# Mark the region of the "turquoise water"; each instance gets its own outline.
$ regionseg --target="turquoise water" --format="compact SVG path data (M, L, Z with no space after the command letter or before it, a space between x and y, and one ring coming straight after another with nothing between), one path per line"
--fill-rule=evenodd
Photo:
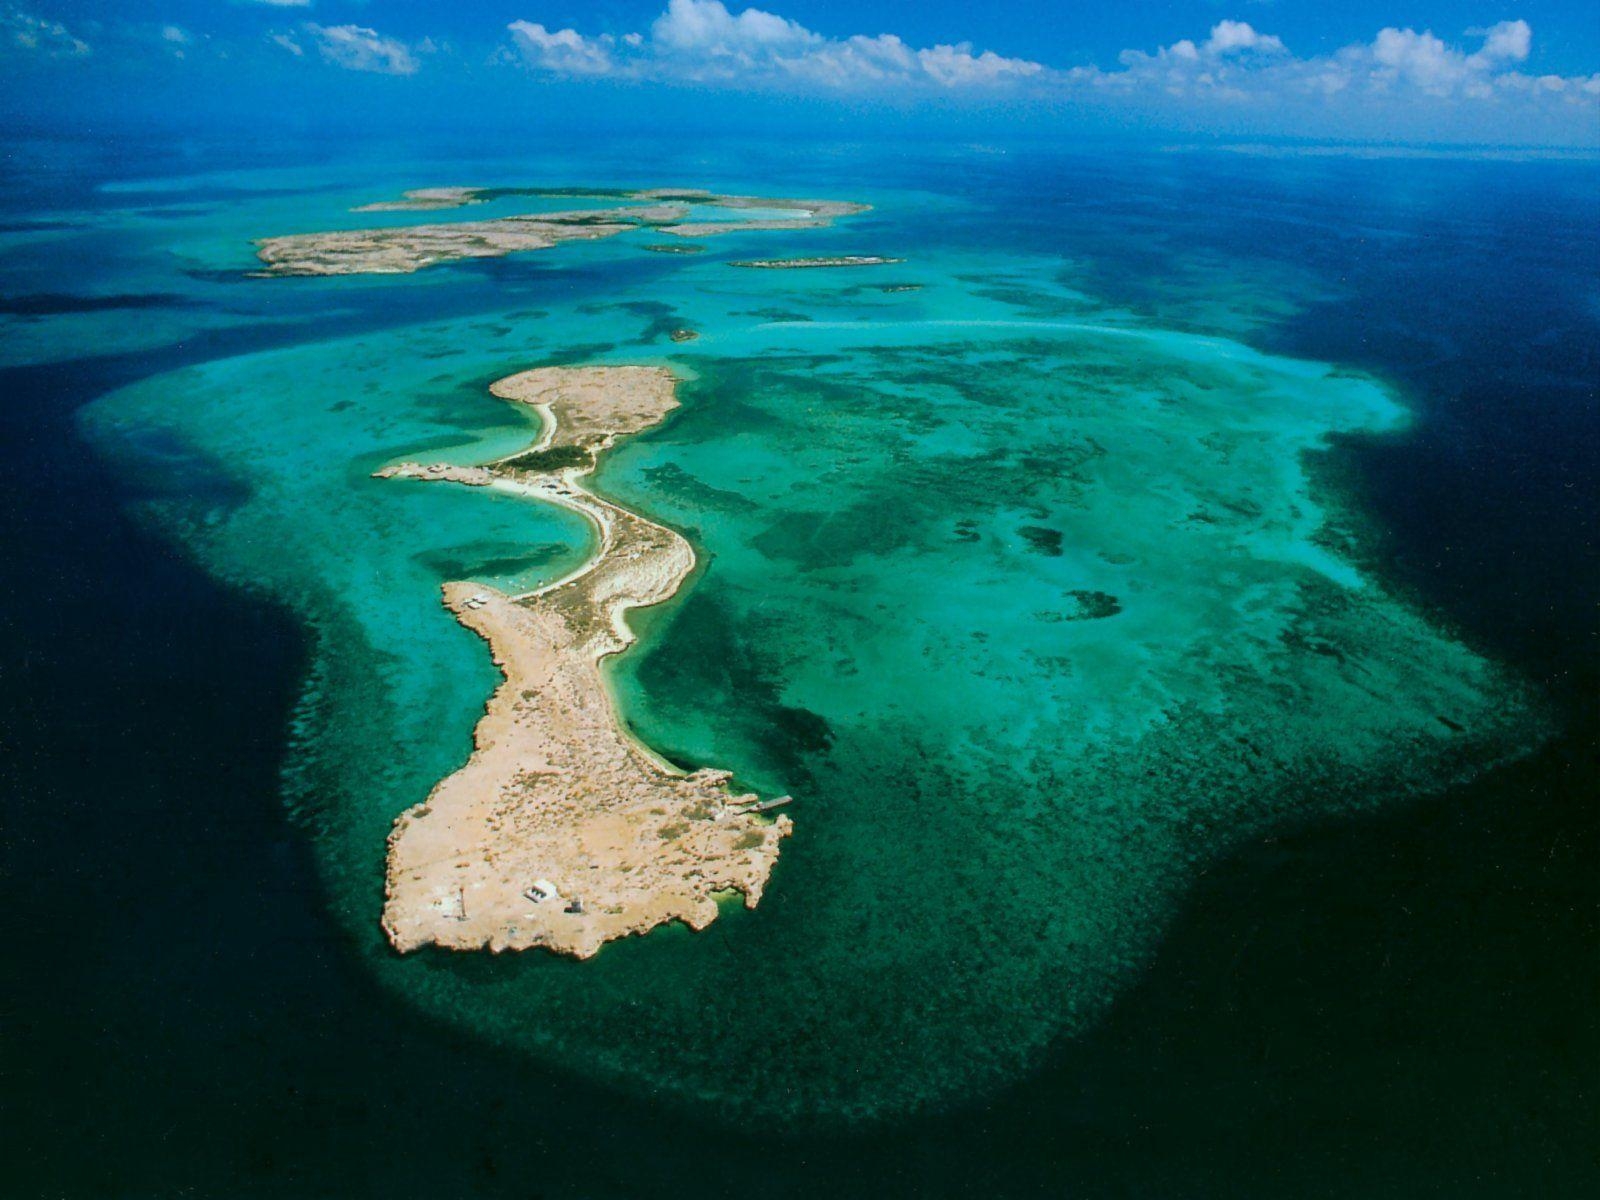
M1294 302L1292 285L1257 299L1243 270L1159 322L1129 300L1100 298L1094 274L1013 213L971 198L855 180L796 190L764 179L511 174L504 164L464 164L445 177L272 172L149 187L154 194L227 188L229 201L197 215L120 217L130 280L159 255L178 255L197 294L223 288L234 308L206 312L214 330L381 309L364 329L307 330L290 345L153 376L89 406L83 430L147 495L141 511L219 575L284 601L317 633L283 794L314 847L332 919L380 984L427 1013L512 1049L620 1084L752 1112L843 1118L898 1113L983 1094L1026 1071L1053 1041L1088 1030L1141 971L1193 879L1242 840L1285 825L1397 804L1533 747L1544 721L1517 681L1385 589L1355 513L1318 453L1332 437L1401 438L1409 422L1403 398L1358 371L1261 353L1238 340ZM668 363L684 377L680 414L617 450L598 475L603 491L688 533L704 567L682 599L636 620L645 637L612 673L625 717L648 743L682 763L722 765L761 790L793 792L796 827L760 910L729 912L705 935L663 930L578 965L545 956L393 956L376 926L388 824L462 760L495 674L484 647L438 606L438 583L461 577L521 588L566 572L588 552L588 531L571 515L482 492L374 482L371 471L403 456L475 461L516 448L533 427L484 385L519 368L561 361ZM358 224L344 209L418 185L668 184L870 201L876 210L827 230L730 235L692 259L641 253L642 234L393 281L239 280L253 236ZM907 263L855 271L747 272L725 263L750 255L895 254ZM138 324L87 311L68 318L131 349L194 317L178 307ZM51 341L7 340L12 362L60 353L61 327ZM664 335L687 323L702 340L677 347Z

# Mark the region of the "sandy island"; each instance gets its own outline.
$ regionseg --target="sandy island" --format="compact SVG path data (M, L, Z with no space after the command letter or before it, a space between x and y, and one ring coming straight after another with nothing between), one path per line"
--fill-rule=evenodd
M731 261L728 265L740 268L768 270L819 269L828 268L849 268L901 264L905 259L879 256L850 255L842 256Z
M867 211L867 206L841 201L780 199L718 194L697 189L665 188L591 192L574 189L438 187L408 191L401 199L364 205L353 212L434 211L460 208L510 196L552 196L625 200L629 205L508 216L491 219L276 236L256 240L261 276L325 276L363 274L409 274L434 264L551 248L563 242L596 240L642 228L688 240L738 232L822 228L837 218ZM765 210L794 215L726 221L687 221L696 204L727 210ZM659 243L648 248L661 252Z
M682 219L688 208L662 205L546 213L493 219L271 237L257 240L257 256L264 265L261 275L320 276L360 274L409 274L433 264L472 258L498 257L517 252L547 249L564 242L607 238L641 227L659 227Z
M486 486L559 504L584 514L598 530L598 551L570 576L520 597L469 583L447 583L443 601L461 623L487 640L504 677L474 733L475 749L465 766L439 783L427 799L398 818L389 840L383 925L393 945L402 952L433 944L452 949L520 949L539 946L585 959L606 942L677 920L699 930L717 918L717 893L742 893L746 907L756 906L792 822L759 814L785 801L729 794L724 771L677 772L625 735L601 677L600 661L634 642L623 614L671 598L694 567L694 552L682 536L587 491L579 483L614 440L658 423L676 405L674 377L666 369L635 367L541 368L502 379L490 388L497 397L538 408L545 420L544 436L528 450L480 468L406 463L383 469L378 475Z

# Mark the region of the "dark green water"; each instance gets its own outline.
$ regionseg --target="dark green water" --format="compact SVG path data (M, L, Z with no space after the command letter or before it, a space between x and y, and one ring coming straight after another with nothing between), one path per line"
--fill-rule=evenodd
M33 727L16 854L30 904L56 915L13 945L57 970L28 972L23 1084L40 1193L357 1194L663 1195L699 1191L1195 1195L1575 1194L1591 1170L1594 981L1590 618L1594 316L1552 219L1583 226L1587 167L1443 165L1329 165L1159 158L1133 167L1080 158L981 168L941 193L939 164L807 182L875 188L880 207L857 249L926 248L911 297L672 262L458 272L398 291L420 329L360 316L366 289L329 287L353 341L240 331L182 376L154 355L13 370L18 430L39 445L72 445L67 408L121 378L158 377L94 405L86 425L124 464L116 484L72 454L17 499L49 589L22 712ZM491 678L472 639L429 622L432 578L557 572L574 541L549 514L367 487L370 466L423 444L478 452L518 433L475 387L528 357L652 355L650 314L613 309L620 291L658 297L706 327L682 416L607 465L606 487L693 533L710 566L618 676L633 722L657 746L811 796L767 903L696 938L666 931L589 963L385 957L366 912L387 819L453 760ZM222 573L284 596L318 622L321 649L209 584L118 515L132 487ZM1540 300L1507 319L1471 257L1518 187L1538 222L1496 239L1499 273ZM68 682L94 661L111 672L87 713ZM1017 198L1043 195L1074 224L1016 219ZM1428 254L1369 251L1375 229L1402 243L1423 227ZM136 613L137 640L114 637L93 613ZM1427 271L1483 301L1443 307ZM1341 430L1360 435L1309 463L1298 452ZM1534 757L1483 776L1486 764L1543 744ZM74 1138L104 1152L69 1164Z

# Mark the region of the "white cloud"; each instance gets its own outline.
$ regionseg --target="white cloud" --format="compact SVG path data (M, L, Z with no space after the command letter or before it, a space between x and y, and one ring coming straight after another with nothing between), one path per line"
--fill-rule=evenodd
M304 57L304 50L292 33L273 32L268 34L268 40L290 53L296 57Z
M970 42L957 45L940 45L917 52L917 59L923 71L940 84L952 87L995 83L1039 74L1045 69L1036 62L1000 56L989 50L974 56Z
M1261 34L1244 22L1220 21L1204 42L1180 41L1151 53L1131 49L1120 56L1121 69L1077 68L1063 77L1078 88L1126 95L1202 99L1207 97L1238 103L1278 104L1299 100L1401 100L1407 97L1454 102L1521 96L1564 96L1579 100L1596 94L1589 77L1527 76L1514 68L1531 54L1532 30L1520 19L1471 32L1482 43L1474 52L1451 44L1431 32L1390 26L1379 31L1371 42L1353 44L1323 56L1295 57L1278 37Z
M90 46L59 22L38 17L14 8L0 10L0 46L54 58L76 58L86 56L91 52Z
M330 27L308 22L303 28L313 40L323 60L339 67L357 71L395 75L412 75L418 70L418 64L411 48L401 41L380 34L372 29L351 24Z
M609 73L614 67L607 39L587 39L570 29L551 32L541 24L518 20L508 27L518 48L528 63L540 69L560 74L577 75L597 75Z
M1477 31L1484 39L1483 48L1474 56L1487 62L1499 61L1518 62L1526 60L1531 50L1531 28L1525 20L1501 21L1487 30Z
M750 87L806 85L841 90L875 87L916 86L957 89L998 85L1043 73L1042 65L985 51L977 54L969 43L914 49L892 33L829 38L780 15L752 7L734 13L720 0L672 0L646 33L589 37L567 28L553 33L541 25L519 20L508 27L524 63L535 71L564 76L597 76L688 83L718 83Z
M1395 82L1412 85L1431 95L1445 95L1463 85L1470 78L1473 68L1467 55L1448 46L1432 33L1390 27L1380 31L1369 50L1372 62L1371 80L1382 87ZM1359 68L1362 64L1358 55L1350 55L1348 59Z
M1600 90L1595 77L1528 76L1517 69L1531 54L1532 32L1525 20L1507 21L1468 32L1480 42L1475 50L1451 44L1431 32L1388 26L1368 42L1349 45L1330 54L1296 57L1282 39L1235 18L1218 21L1203 40L1183 39L1152 51L1124 50L1116 68L1084 67L1060 70L959 43L916 49L892 33L828 37L780 15L753 7L734 12L721 0L671 0L646 31L594 36L520 20L509 25L518 59L535 72L555 76L720 85L737 88L822 88L842 92L964 91L979 94L1006 87L1047 103L1104 96L1128 104L1214 101L1232 105L1278 106L1280 126L1308 104L1400 104L1408 98L1452 103L1496 99L1548 102L1553 96L1587 104Z
M1206 52L1219 55L1225 55L1249 51L1271 54L1286 52L1285 44L1276 36L1259 34L1249 23L1224 19L1214 26L1204 47Z
M307 8L311 6L312 0L245 0L245 2L259 4L272 7L287 8Z
M1073 81L1104 89L1182 95L1193 92L1206 92L1214 96L1235 97L1242 94L1242 84L1251 77L1291 57L1280 37L1259 33L1247 22L1224 20L1217 23L1202 44L1185 38L1153 53L1126 49L1118 58L1124 70L1107 73L1096 68L1082 68L1069 73Z
M652 25L651 35L656 44L667 50L716 58L731 58L754 62L765 56L799 52L825 40L791 20L752 8L734 16L720 0L670 0L668 8Z

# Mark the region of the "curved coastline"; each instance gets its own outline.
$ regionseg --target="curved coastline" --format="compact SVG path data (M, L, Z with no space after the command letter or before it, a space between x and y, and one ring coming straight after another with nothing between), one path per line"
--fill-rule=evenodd
M559 505L585 515L597 533L596 550L577 570L542 587L514 596L471 583L446 583L443 602L462 624L487 640L503 677L474 733L475 749L467 763L397 820L389 839L383 926L393 946L403 952L430 944L452 949L520 949L537 946L585 959L607 942L677 920L699 930L717 917L717 895L736 891L754 908L792 824L785 815L766 820L756 795L729 796L726 771L703 769L685 774L638 743L619 718L599 664L636 641L624 614L671 598L694 569L694 551L680 535L591 492L579 483L614 440L655 424L676 406L675 378L662 367L536 368L495 382L493 394L539 410L545 428L529 449L480 467L400 463L377 475L491 487Z

